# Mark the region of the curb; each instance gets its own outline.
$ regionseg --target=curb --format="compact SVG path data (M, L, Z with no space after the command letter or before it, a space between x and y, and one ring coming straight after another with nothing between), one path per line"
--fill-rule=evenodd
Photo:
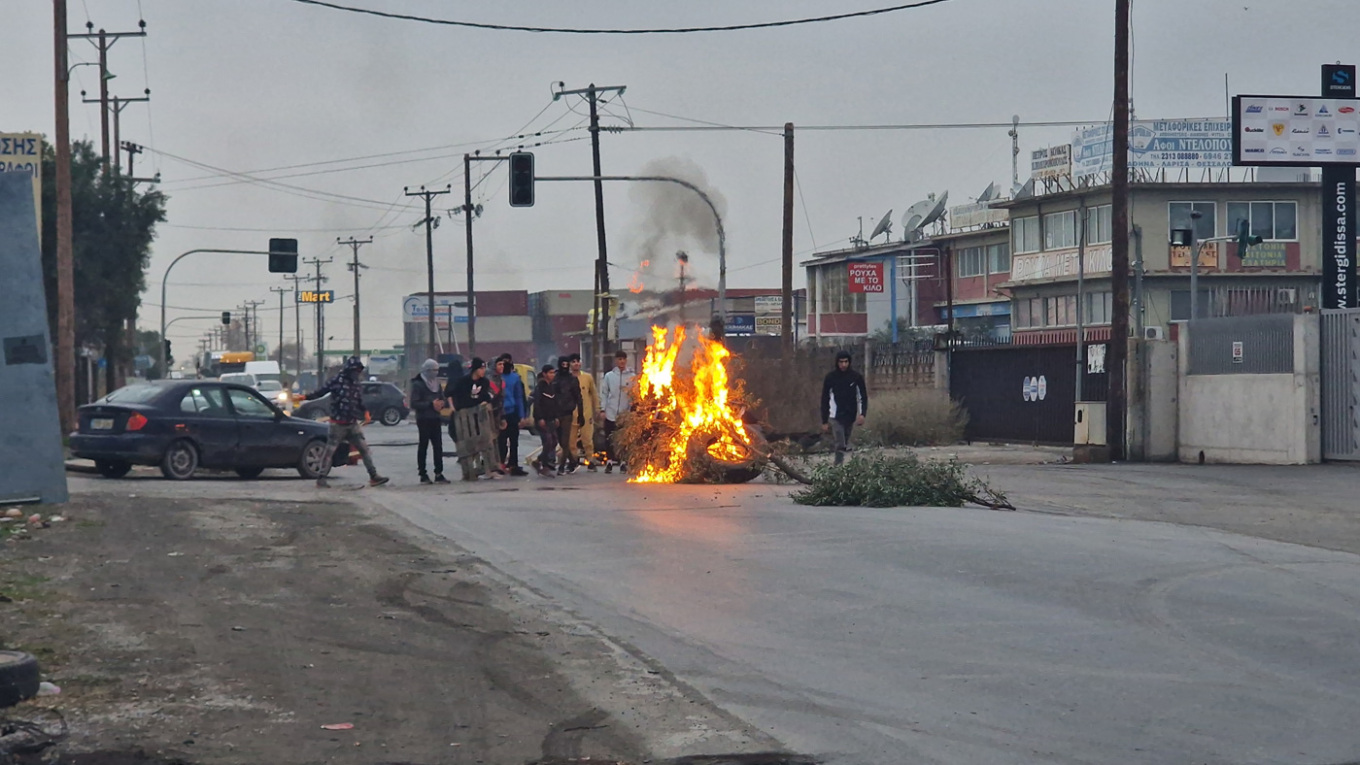
M99 472L93 462L81 460L67 460L65 463L65 470L69 472L89 474L96 474Z

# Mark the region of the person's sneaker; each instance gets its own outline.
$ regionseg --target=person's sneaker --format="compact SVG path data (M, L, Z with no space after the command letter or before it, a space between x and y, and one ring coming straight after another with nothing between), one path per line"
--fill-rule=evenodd
M555 478L556 474L553 469L545 467L541 467L538 469L538 473L541 477L548 478Z
M419 479L419 483L423 485L428 485L434 483L427 475L422 475Z
M578 472L581 466L579 462L576 464L572 465L568 468L566 472L570 474L574 474Z
M561 476L566 474L567 470L566 465L561 465L556 468L556 475Z
M371 487L381 486L388 483L390 479L388 477L376 476L371 478L368 485Z
M437 474L434 479L434 483L439 484L448 484L451 482L441 474Z
M510 475L517 477L523 477L529 475L521 466L515 466L510 469Z
M330 486L327 478L321 477L316 480L316 488L329 488Z
M588 472L598 472L598 468L596 464L592 462L587 465Z
M610 462L606 462L605 469L605 474L611 474L613 471L614 465L612 461Z

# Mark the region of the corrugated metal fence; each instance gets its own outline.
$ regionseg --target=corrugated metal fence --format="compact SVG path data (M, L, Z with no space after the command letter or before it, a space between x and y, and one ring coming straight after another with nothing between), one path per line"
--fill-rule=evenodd
M1324 460L1360 460L1360 423L1357 418L1360 401L1360 309L1324 310L1321 317L1321 339L1322 435Z
M1288 374L1294 371L1294 316L1287 314L1276 314L1192 320L1189 329L1189 375L1254 374Z

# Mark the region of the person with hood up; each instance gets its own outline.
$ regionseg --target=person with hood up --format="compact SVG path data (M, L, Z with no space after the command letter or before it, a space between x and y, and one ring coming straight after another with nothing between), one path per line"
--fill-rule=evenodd
M868 397L864 379L859 373L851 368L851 355L845 351L839 351L836 355L836 366L824 379L820 402L820 410L823 432L832 431L835 444L835 465L843 464L845 452L849 450L849 442L854 426L863 424L867 413Z
M557 466L557 474L575 473L580 468L580 461L577 457L575 447L571 440L574 433L573 423L577 428L585 424L582 409L582 391L580 383L573 371L572 356L563 356L559 360L555 379L553 383L556 387L556 398L559 428L559 447L564 455Z
M524 383L514 365L512 354L504 353L496 360L502 369L501 377L503 384L502 398L503 404L503 425L498 438L498 449L502 463L508 470L510 475L518 477L526 476L527 472L519 465L519 439L520 429L529 416L528 404Z
M493 421L493 396L489 382L486 378L486 365L483 359L474 357L470 363L468 374L450 386L449 395L454 405L459 461L462 467L464 480L474 480L479 473L492 477L499 465L495 449L495 435L500 430ZM476 414L467 410L477 410ZM497 472L494 477L500 477Z
M365 414L360 381L365 367L358 357L348 357L340 372L323 386L306 396L306 400L314 400L330 394L330 429L320 475L317 479L317 487L328 488L328 478L333 457L340 444L347 441L349 445L359 450L370 478L369 486L385 485L389 479L378 474L362 430Z
M423 362L420 373L410 381L410 405L415 414L419 437L417 455L420 484L440 483L445 484L450 482L444 477L442 442L441 413L448 405L438 379L439 363L433 359L428 359ZM427 470L427 451L433 447L434 479L432 483Z
M559 431L558 422L560 414L558 399L558 389L554 382L558 371L551 365L544 365L538 377L535 389L532 415L536 424L541 444L540 454L538 460L537 471L541 477L555 478L555 466Z

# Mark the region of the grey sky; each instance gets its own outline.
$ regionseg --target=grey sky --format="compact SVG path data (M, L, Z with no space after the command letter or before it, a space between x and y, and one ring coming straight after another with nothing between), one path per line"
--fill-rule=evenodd
M584 118L550 99L550 83L628 85L625 101L636 125L685 125L642 109L734 125L985 122L1108 119L1111 101L1113 0L962 0L870 18L762 31L631 37L574 36L478 31L367 17L279 0L69 0L70 30L80 32L87 18L110 31L132 30L143 13L150 36L118 42L111 52L112 94L132 97L151 87L151 105L130 105L123 113L123 139L147 145L136 174L161 171L171 202L152 260L141 323L156 324L161 274L175 254L198 247L261 249L270 235L297 235L305 256L336 257L326 271L339 295L353 292L336 236L375 236L362 251L365 346L400 342L400 296L425 288L424 239L414 201L402 197L402 187L455 185L435 206L441 213L461 202L462 152L510 135L545 108L530 129L576 127ZM1316 95L1320 62L1355 62L1353 32L1360 27L1360 3L1349 0L1135 0L1132 93L1139 118L1223 115L1225 71L1235 92ZM1009 185L1011 147L1004 129L938 131L808 132L797 135L796 251L837 246L891 208L895 217L930 192L951 191L951 204L966 201L994 180ZM602 151L605 173L635 173L651 162L676 156L700 168L726 200L730 286L777 286L782 216L782 139L765 134L641 132L604 135ZM543 184L533 209L509 209L501 170L473 193L486 209L476 228L479 289L590 288L595 250L593 196L589 184ZM891 4L890 0L556 1L345 0L347 4L443 18L550 26L635 27L742 23L859 10ZM0 131L52 131L51 2L5 0L7 36L0 57L5 76ZM277 279L249 256L190 257L172 274L169 305L224 310L250 299L269 301L261 313L267 338L277 333ZM642 195L606 185L610 261L632 265L649 226ZM591 165L586 131L575 129L536 151L539 174L588 174ZM351 204L237 181L170 156L238 172L339 160L343 162L254 175L272 177L346 168L344 172L280 178L281 183L373 201ZM446 216L435 236L436 289L464 287L462 218ZM99 140L98 109L79 103L79 89L98 93L94 67L80 67L73 74L72 135ZM1022 129L1022 178L1031 149L1067 141L1069 129ZM340 348L350 341L348 302L329 311L328 332ZM715 254L688 245L699 274L716 275ZM171 337L190 349L206 323L173 327ZM92 45L72 41L72 62L95 60ZM431 147L450 148L371 159L358 157ZM623 102L607 109L626 116Z

